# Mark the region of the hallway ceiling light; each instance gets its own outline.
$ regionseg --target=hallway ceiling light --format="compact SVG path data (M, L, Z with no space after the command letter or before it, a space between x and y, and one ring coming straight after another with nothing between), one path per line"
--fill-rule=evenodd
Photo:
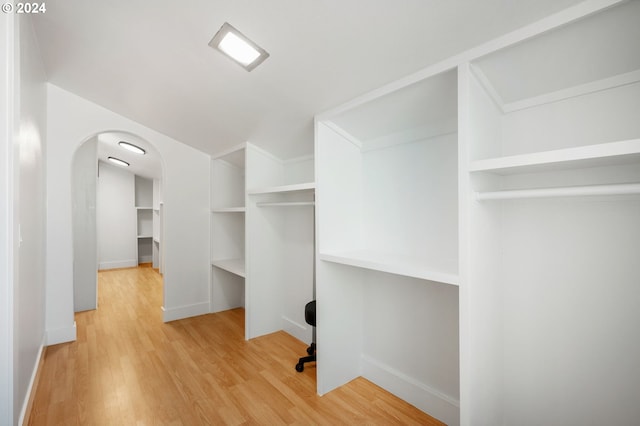
M130 164L127 162L117 158L109 156L108 159L110 161L115 164L125 167L128 167Z
M252 70L270 56L266 51L245 36L229 24L225 22L213 38L209 43L211 47L219 50L244 68L248 71Z
M120 141L119 144L122 147L128 150L137 154L143 155L147 153L145 150L133 144L124 141Z

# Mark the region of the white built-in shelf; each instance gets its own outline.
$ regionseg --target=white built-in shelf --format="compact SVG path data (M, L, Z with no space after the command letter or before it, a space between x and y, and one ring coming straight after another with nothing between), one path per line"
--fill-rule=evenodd
M136 206L136 209L139 210L153 210L153 207Z
M212 211L214 213L243 213L247 210L246 209L245 207L228 207L224 208L213 208Z
M431 267L422 261L412 258L364 250L358 250L356 251L330 253L320 253L318 257L322 260L352 266L416 278L459 286L459 274ZM458 265L451 265L450 271Z
M267 187L258 188L254 188L247 191L249 195L265 194L276 193L284 193L289 192L311 190L315 189L315 182L310 182L308 183L292 184L288 185Z
M219 260L214 260L210 263L214 266L240 276L244 278L245 276L245 263L244 259L221 259Z
M255 204L259 207L282 207L303 206L313 206L315 203L312 201L295 201L293 202L259 202Z
M540 152L473 161L470 165L470 172L489 172L501 175L517 174L556 170L628 164L640 162L640 139L629 140Z
M153 238L152 235L138 235L137 238L140 239L146 239Z

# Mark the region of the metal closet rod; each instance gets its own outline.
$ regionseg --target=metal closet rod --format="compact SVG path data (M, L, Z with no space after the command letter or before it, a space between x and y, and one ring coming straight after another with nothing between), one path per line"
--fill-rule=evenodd
M475 195L477 201L535 198L546 198L559 197L582 196L613 195L627 195L640 194L640 183L630 183L626 184L617 184L599 185L579 186L563 187L545 188L514 190L508 190L488 192L476 192Z

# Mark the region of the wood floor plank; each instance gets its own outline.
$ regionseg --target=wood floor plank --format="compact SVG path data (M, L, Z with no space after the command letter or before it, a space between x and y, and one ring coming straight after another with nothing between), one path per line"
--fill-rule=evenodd
M305 354L307 345L282 331L248 341L244 340L244 309L238 309L162 324L162 277L150 266L99 272L98 310L76 313L77 341L46 348L28 425L324 425L357 424L377 425L402 424L443 425L436 420L364 379L360 378L322 397L316 394L315 366L311 364L301 374L294 370L297 359Z

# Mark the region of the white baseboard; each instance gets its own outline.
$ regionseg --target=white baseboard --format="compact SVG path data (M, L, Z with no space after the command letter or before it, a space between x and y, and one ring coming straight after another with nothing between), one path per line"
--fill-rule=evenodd
M371 358L367 356L363 356L362 360L363 364L363 377L367 379L413 405L421 410L451 426L455 426L460 424L459 406L459 400L436 390L383 363Z
M29 420L27 416L30 412L33 400L37 386L37 382L39 378L40 369L43 363L43 360L46 336L43 336L43 338L39 348L35 363L27 390L23 402L18 424L22 425L26 424L24 420Z
M163 315L163 321L168 322L181 319L207 314L209 313L209 302L199 303L190 305L172 308L168 308L162 307Z
M125 260L113 261L99 262L98 268L101 270L124 268L136 267L138 264L137 260L133 259L134 260Z
M76 339L76 325L75 320L72 327L60 328L46 331L46 345L48 346L77 340Z
M293 336L299 340L304 342L308 344L311 343L312 336L312 332L310 328L303 325L285 316L282 316L282 330Z

